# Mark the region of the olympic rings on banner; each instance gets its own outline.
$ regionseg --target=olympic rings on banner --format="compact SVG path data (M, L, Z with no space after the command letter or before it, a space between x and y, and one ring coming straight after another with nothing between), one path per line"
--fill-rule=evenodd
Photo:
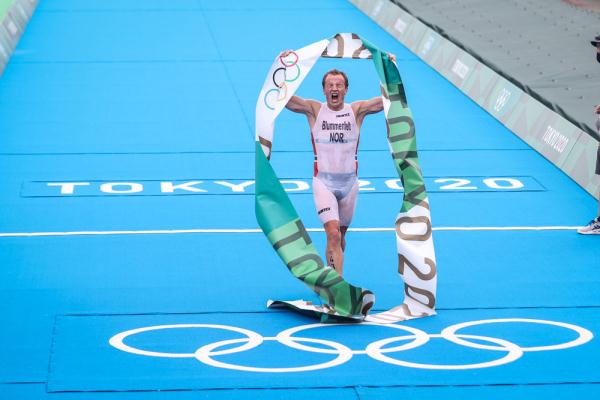
M299 332L311 329L326 328L344 324L310 324L290 328L280 332L275 337L265 337L251 330L227 325L205 324L185 324L152 326L134 329L119 333L109 340L110 345L122 351L143 356L170 358L194 358L207 365L214 367L248 372L283 373L311 371L334 367L344 364L357 355L366 355L373 359L387 364L411 368L443 370L462 370L495 367L516 361L526 352L545 351L565 349L582 345L590 341L594 336L589 330L575 325L553 321L517 318L472 321L455 324L444 329L438 334L430 334L416 328L403 325L383 324L366 322L361 324L405 331L401 335L370 342L364 349L352 349L341 343L323 339L293 336ZM129 337L140 333L170 329L189 329L191 328L217 329L238 333L246 337L213 342L202 346L193 351L185 353L168 353L136 348L128 345L124 341ZM462 329L479 325L496 323L529 323L555 326L571 330L578 334L577 338L567 342L551 345L524 347L504 339L479 335L456 333ZM328 361L304 366L280 367L258 367L235 364L217 360L214 357L239 353L257 348L266 341L275 341L285 346L299 351L332 355L334 358ZM443 339L456 345L481 350L507 353L496 360L469 364L428 364L402 360L389 355L421 347L433 339ZM402 343L393 347L387 346L397 342Z
M294 78L291 78L291 79L287 77L287 73L288 69L285 70L286 73L285 78L285 82L292 82L298 79L300 75L301 71L300 72L300 68L298 65L294 65L296 66L296 74Z
M271 89L265 93L264 98L263 100L266 107L271 110L275 110L275 107L270 106L267 100L268 97L270 93L274 92L278 94L279 94L279 90L277 89Z
M299 57L297 53L293 51L291 51L287 56L292 55L296 58L295 59L292 63L288 64L285 63L285 59L283 57L279 56L280 63L286 67L291 67L297 65L298 61L299 61Z
M288 70L286 68L282 67L277 68L274 72L272 76L272 80L274 84L277 88L281 88L285 86L287 81L288 82L292 82L298 79L300 75L300 69L298 65L296 65L296 72L294 77L292 78L288 78L287 73ZM277 74L281 71L283 76L283 80L279 81Z
M275 69L274 74L273 72L272 79L274 84L277 88L281 88L285 84L286 68L282 67L278 67L280 68ZM283 76L283 79L279 84L277 78L277 73L279 72L281 71Z
M272 110L276 109L268 104L268 98L271 93L276 93L277 95L276 99L274 99L278 102L284 100L287 95L287 85L284 83L283 87L278 89L271 89L265 93L264 100L265 106L270 109Z
M276 102L280 102L286 99L288 89L286 83L290 83L295 81L300 77L301 73L300 67L298 64L299 58L296 52L291 52L290 55L294 55L295 59L290 63L286 63L285 59L280 56L279 60L282 66L275 69L272 75L272 81L275 87L275 88L267 90L264 95L263 100L266 107L271 110L275 110L275 107L271 105L272 103L269 98L272 92L277 92ZM293 77L288 77L288 68L290 68L295 66L295 73Z

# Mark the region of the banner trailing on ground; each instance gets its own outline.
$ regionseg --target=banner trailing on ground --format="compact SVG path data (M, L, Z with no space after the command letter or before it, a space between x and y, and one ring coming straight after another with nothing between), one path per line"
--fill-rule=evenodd
M304 282L321 297L325 306L316 306L304 301L274 302L269 305L282 305L317 315L326 320L331 316L376 322L391 323L435 314L437 274L428 201L422 174L418 161L414 124L397 66L377 47L355 34L343 33L301 48L285 58L277 57L270 69L258 99L256 109L256 185L255 210L258 223L277 253L294 276ZM398 271L405 283L403 303L383 313L367 315L375 300L371 291L347 283L336 271L324 264L270 163L272 152L275 120L320 57L337 58L372 59L380 81L387 128L387 135L393 161L404 188L403 202L395 223L398 258Z

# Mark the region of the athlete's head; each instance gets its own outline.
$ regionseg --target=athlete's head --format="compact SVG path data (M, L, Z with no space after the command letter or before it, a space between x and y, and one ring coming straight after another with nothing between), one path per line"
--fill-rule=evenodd
M348 89L348 79L345 73L336 69L332 69L324 75L322 81L323 91L325 95L327 103L330 109L336 110L343 109L344 99Z

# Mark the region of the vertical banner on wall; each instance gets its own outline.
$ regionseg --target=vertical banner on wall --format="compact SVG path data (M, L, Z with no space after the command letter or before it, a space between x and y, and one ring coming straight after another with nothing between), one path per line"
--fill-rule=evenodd
M300 49L283 58L277 57L270 69L258 99L256 109L256 192L255 211L259 225L277 253L293 275L302 281L318 294L324 303L321 307L301 300L269 302L270 306L285 306L316 315L325 321L332 317L391 323L435 314L437 275L428 199L417 155L415 128L398 69L385 53L369 42L355 34L343 33ZM394 165L404 188L403 201L395 222L398 259L398 271L404 282L404 301L399 305L383 313L367 315L376 300L371 291L348 283L335 270L324 264L270 163L272 157L275 120L320 57L336 58L372 59L380 80L387 127L387 136Z

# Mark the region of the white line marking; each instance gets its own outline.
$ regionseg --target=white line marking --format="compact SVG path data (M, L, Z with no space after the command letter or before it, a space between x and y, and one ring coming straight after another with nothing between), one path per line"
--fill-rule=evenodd
M261 233L261 229L188 229L186 230L154 230L114 231L76 231L54 232L26 232L0 233L0 237L35 237L58 236L82 236L105 235L146 235L169 234L217 233ZM580 228L580 226L539 226L535 227L517 226L515 227L437 227L431 228L435 231L534 231L557 230L575 230ZM393 232L396 228L386 227L372 228L349 228L348 231L359 232ZM324 228L306 228L310 232L323 232Z

